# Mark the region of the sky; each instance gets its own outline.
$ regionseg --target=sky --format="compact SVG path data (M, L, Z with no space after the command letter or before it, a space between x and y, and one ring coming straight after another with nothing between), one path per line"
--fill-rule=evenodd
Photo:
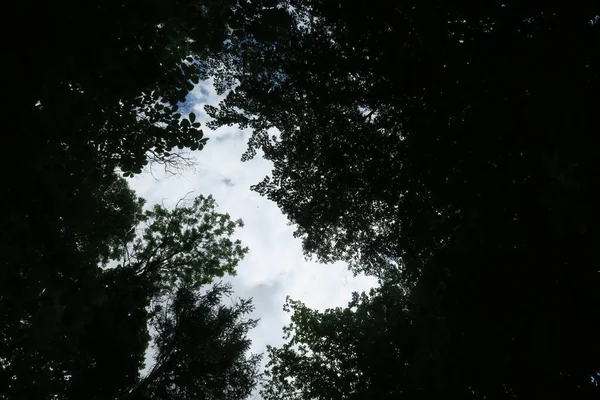
M237 269L237 276L227 278L232 284L236 297L253 299L255 310L252 317L260 319L259 326L249 333L252 344L252 352L264 353L263 366L266 362L266 345L280 346L283 342L282 327L289 323L289 315L282 310L287 294L295 300L300 300L310 307L318 310L347 305L353 291L365 291L377 284L375 279L363 276L353 277L343 262L325 265L306 260L302 252L300 239L293 237L294 227L280 211L276 204L250 190L250 186L259 182L271 172L272 164L258 155L251 161L241 162L240 157L246 149L250 131L227 126L214 131L206 129L204 123L208 118L203 109L204 104L217 104L221 98L216 93L209 80L198 84L188 98L185 109L194 112L203 126L204 134L210 139L204 149L190 154L195 159L195 166L184 170L177 174L166 174L159 166L130 180L130 184L140 197L146 198L148 207L159 202L172 207L180 198L212 194L218 205L217 212L230 214L233 219L241 218L246 225L234 235L250 250Z

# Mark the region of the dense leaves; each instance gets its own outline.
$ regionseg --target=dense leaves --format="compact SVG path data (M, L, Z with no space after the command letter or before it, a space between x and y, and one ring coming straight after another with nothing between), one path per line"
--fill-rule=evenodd
M197 122L187 123L190 117L177 114L177 102L183 101L192 87L191 79L197 80L211 68L210 56L222 44L231 3L221 2L219 6L202 2L151 2L91 1L83 5L69 0L50 4L12 4L6 15L28 27L26 35L11 35L5 50L8 59L5 90L8 114L14 122L6 146L11 149L3 160L4 167L16 172L7 177L2 190L8 212L2 235L2 251L8 266L2 273L16 277L27 268L42 276L52 270L71 275L68 263L76 267L91 260L74 260L83 252L99 250L92 257L105 258L110 232L117 233L124 225L128 230L127 202L114 204L117 215L99 203L104 191L115 186L115 167L128 175L140 172L149 160L167 163L178 157L173 147L201 149L206 141ZM7 287L13 287L13 282L6 277ZM193 55L203 62L194 62Z
M591 220L597 216L592 185L597 168L591 149L596 128L595 111L598 107L598 54L594 49L600 30L595 18L600 12L591 1L563 7L533 2L487 2L479 7L462 2L383 2L367 7L356 1L290 1L277 8L274 2L261 2L262 16L239 29L230 50L245 61L236 73L241 82L218 109L209 107L215 125L236 124L254 129L247 158L260 149L274 162L274 172L254 189L274 200L297 226L306 251L324 261L349 260L356 269L374 273L390 258L398 262L425 258L451 236L461 235L474 246L497 246L498 236L511 235L515 246L524 246L538 231L559 236L590 231ZM280 135L270 139L269 128L278 128Z
M235 266L249 249L242 247L239 240L232 241L230 237L236 228L243 226L242 220L232 221L228 214L220 214L215 211L216 204L213 198L200 196L193 200L189 206L180 206L181 201L171 212L161 205L155 205L153 209L145 212L143 218L143 227L139 227L140 234L122 249L122 263L118 267L131 269L137 276L155 281L162 285L156 289L170 291L179 284L191 285L196 287L211 282L214 277L221 277L225 274L235 274Z
M194 114L177 112L194 85L220 66L215 57L226 37L228 22L236 2L190 1L95 1L80 3L68 0L51 3L4 4L2 8L22 33L5 32L6 79L3 87L10 127L5 139L8 150L2 164L9 173L3 185L5 214L0 235L3 258L0 273L0 397L8 399L124 398L137 383L150 338L148 324L152 317L154 301L171 299L183 284L197 292L200 287L225 274L231 274L246 250L228 237L242 224L216 212L213 199L199 198L191 205L170 211L160 205L143 212L144 201L138 198L119 175L128 177L141 172L150 161L177 167L181 149L200 150L207 143ZM212 390L236 390L239 386L232 380L221 380ZM239 379L246 386L253 384L250 361ZM247 307L227 322L236 327ZM245 348L238 346L229 357L243 357ZM236 340L245 340L241 330Z
M232 89L219 107L208 107L212 127L235 124L254 131L244 161L261 152L275 170L253 189L275 201L294 224L307 252L322 261L347 260L352 270L379 276L381 285L369 294L355 295L348 307L318 312L290 299L285 306L294 313L282 348L269 348L268 380L262 391L266 399L539 399L556 398L593 399L600 397L599 297L597 188L596 111L600 108L599 5L592 1L564 4L535 1L415 1L363 3L355 0L161 1L93 1L80 4L69 0L50 4L14 4L8 14L28 35L8 35L5 93L12 127L4 160L11 172L3 185L6 215L0 236L3 257L0 278L0 399L240 399L249 396L258 378L258 356L248 355L251 303L244 300L225 306L232 289L220 284L207 288L216 278L232 273L247 250L230 236L243 224L217 212L213 198L202 196L169 209L158 204L148 210L122 178L139 174L148 163L177 164L181 149L199 150L206 144L197 116L179 110L197 81L211 76L219 93ZM153 365L142 375L147 347L154 349Z
M154 322L156 331L155 342L157 350L154 367L150 371L131 392L129 397L133 399L164 399L168 398L185 399L213 399L234 400L247 398L251 393L258 378L257 367L260 357L256 355L246 355L250 345L246 335L250 329L256 326L257 321L244 317L253 310L250 301L241 300L231 306L221 305L222 297L231 295L231 286L216 285L202 296L196 291L184 286L179 288L176 293L155 316Z
M81 191L74 190L73 196L91 196L87 200L96 207L89 209L79 207L65 210L65 218L58 218L50 211L42 217L32 210L18 223L18 213L3 233L4 264L0 272L0 310L3 322L0 354L3 364L1 388L14 397L43 398L50 393L64 391L65 364L76 358L80 350L79 344L93 318L93 309L101 305L106 294L103 275L97 264L109 260L122 245L123 241L134 240L129 230L138 223L143 202L135 196L123 179L112 176L110 185L93 188L92 184ZM42 209L65 205L47 197Z
M265 394L271 398L495 398L499 399L592 398L599 396L598 291L600 272L593 261L597 252L598 194L596 180L600 167L594 152L597 127L596 110L600 108L600 66L596 48L600 42L599 5L590 1L565 4L532 1L518 2L409 1L368 4L356 1L293 0L254 2L259 14L236 26L228 51L243 61L233 74L241 81L220 106L207 108L215 126L236 124L254 131L244 160L261 152L274 163L273 173L253 188L274 201L296 226L306 253L324 261L346 260L353 270L375 275L407 299L398 304L397 295L384 291L373 297L381 308L394 307L394 318L365 317L360 311L340 310L320 314L297 305L288 345L271 351L273 378ZM357 343L372 333L381 349ZM395 332L389 342L385 329Z
M232 308L219 303L231 290L219 285L201 297L200 290L215 278L235 273L235 267L248 250L230 237L242 223L230 219L229 215L217 213L214 199L200 196L183 205L183 199L172 211L158 204L148 211L142 211L143 202L135 196L122 179L118 178L98 201L104 206L105 224L113 229L98 248L88 248L95 242L88 238L77 241L79 247L52 254L54 263L63 255L61 268L42 270L24 268L19 276L12 277L4 270L2 301L3 318L0 380L3 398L165 398L161 390L196 393L200 390L211 391L211 398L235 398L252 390L257 378L258 356L245 357L249 344L246 334L257 321L243 319L252 309L251 302L243 300ZM150 343L149 329L161 333L155 340L158 351L155 362L161 376L140 377L146 349ZM175 373L183 374L176 390L165 379ZM221 369L211 369L210 352L214 352ZM102 233L100 220L89 214L87 222L98 224L98 233ZM167 333L177 339L171 345L164 344ZM184 310L174 306L184 300L189 303ZM95 233L93 227L76 231ZM100 269L98 263L114 267ZM184 346L176 351L169 346ZM128 229L117 230L120 223Z
M19 39L12 41L7 49L12 59L21 61L10 65L11 84L6 88L16 105L16 116L27 122L18 127L19 135L14 135L15 143L35 145L37 151L49 152L63 144L68 145L71 155L76 154L84 144L92 145L104 161L104 167L117 165L125 172L140 172L151 150L157 158L168 158L172 148L177 146L199 148L203 145L199 124L184 123L177 111L178 103L183 102L195 83L215 67L214 55L225 38L228 17L231 13L233 2L186 1L174 3L169 1L146 2L94 1L81 5L71 1L39 5L35 14L19 5L11 13L16 20L27 17L30 37L37 37L31 44Z
M293 312L291 324L284 329L287 342L281 349L269 347L270 362L267 366L267 374L270 378L262 393L265 399L343 399L400 398L401 393L413 399L418 387L413 380L417 375L413 361L416 353L414 332L407 311L407 302L397 286L372 291L370 296L354 294L354 298L347 308L328 309L324 313L311 310L301 303L288 298L284 309Z
M291 324L284 329L287 342L280 348L269 348L268 381L262 392L265 399L440 399L453 398L476 399L538 399L561 398L594 399L600 394L598 367L600 352L597 344L599 309L587 305L598 304L597 288L600 283L594 273L584 277L577 271L544 271L533 277L519 270L526 258L534 269L545 269L556 256L563 261L571 255L561 249L550 253L547 258L539 258L539 251L531 251L525 254L465 255L448 250L437 255L427 266L425 276L412 292L408 293L397 285L386 284L367 295L355 295L347 308L330 309L323 312L314 311L297 301L288 300L285 308L292 313ZM581 263L590 256L589 244L578 245L583 254L575 258ZM572 287L560 286L560 278L569 280Z

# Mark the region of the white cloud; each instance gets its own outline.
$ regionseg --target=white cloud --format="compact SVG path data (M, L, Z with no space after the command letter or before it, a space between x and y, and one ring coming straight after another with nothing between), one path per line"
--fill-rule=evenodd
M242 218L246 226L236 234L251 251L239 265L237 276L229 279L232 283L236 296L243 298L254 297L255 309L254 317L262 319L259 326L250 333L253 344L252 352L264 352L266 344L278 346L282 343L282 327L289 322L289 315L283 312L282 308L286 295L302 301L312 308L323 310L327 308L346 305L352 292L366 290L376 285L375 279L363 277L353 277L344 264L323 265L304 260L299 239L293 237L294 227L287 224L287 219L279 210L276 204L251 191L250 186L257 183L272 170L271 163L259 157L242 164L240 157L245 150L250 133L234 128L222 128L215 131L205 130L205 135L210 138L204 150L192 153L198 163L195 170L184 171L181 175L167 176L159 170L154 171L154 177L149 174L144 174L131 180L131 185L139 195L147 199L149 205L162 202L166 205L172 206L189 192L194 191L190 195L213 195L219 206L219 211L229 213L234 219ZM199 120L204 123L207 117L202 106L207 103L215 104L219 99L209 81L200 85L192 92L190 101Z

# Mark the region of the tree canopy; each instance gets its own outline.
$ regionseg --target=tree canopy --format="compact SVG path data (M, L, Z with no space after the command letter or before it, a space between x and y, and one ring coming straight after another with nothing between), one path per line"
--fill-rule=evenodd
M598 361L600 354L596 343L598 314L597 276L573 269L569 271L521 271L525 267L544 269L552 265L552 258L561 257L560 261L574 258L571 253L560 250L542 258L538 249L519 254L462 254L446 248L427 264L422 279L410 292L395 284L386 283L369 294L355 294L348 306L319 312L310 309L300 302L289 299L283 308L292 313L291 324L284 329L286 342L281 348L268 348L267 383L262 391L264 399L437 399L454 398L477 399L538 399L561 398L594 399L600 394ZM590 244L580 243L579 248L583 254L571 261L581 262L590 259ZM563 280L569 280L571 288L565 285Z
M85 249L65 254L65 262L83 261L69 269L48 270L45 276L32 269L33 277L21 276L17 287L25 286L30 290L12 308L3 303L2 311L13 311L4 317L1 378L4 398L110 398L161 399L176 394L182 398L196 398L199 390L210 393L211 399L242 398L253 389L257 378L258 356L247 356L250 342L245 335L257 322L246 317L252 309L251 301L243 300L232 306L221 304L222 298L231 294L230 287L218 284L201 296L201 289L225 274L235 274L235 268L247 251L240 242L229 238L242 223L215 211L216 204L211 197L197 197L185 205L179 203L172 211L158 204L145 212L123 179L114 184L122 190L107 191L107 200L120 205L137 204L128 214L130 225L126 232L115 232L114 241L105 241L106 247L91 254L99 258L85 259ZM146 350L150 343L150 331L157 332L152 342L157 347L153 369L146 377L140 376ZM118 266L99 269L96 263L118 262ZM4 290L2 299L7 302L17 298ZM80 253L79 260L71 258Z
M230 307L221 304L223 295L231 295L231 287L227 285L216 285L203 295L186 287L181 287L173 298L156 314L155 321L157 333L155 339L157 347L156 364L132 391L131 398L158 399L172 398L183 399L196 399L201 398L230 400L245 399L251 394L258 378L257 366L261 358L257 355L246 356L251 342L245 337L249 330L256 326L256 321L245 317L252 309L251 301L242 300Z
M346 260L354 271L374 275L406 297L408 313L399 305L390 321L366 315L371 299L358 308L319 313L297 305L288 344L271 350L273 378L265 393L270 398L473 398L593 398L599 395L597 330L600 274L594 261L597 247L599 165L593 151L597 128L596 111L600 106L598 45L600 37L598 2L565 4L530 1L469 3L460 1L388 2L367 5L357 1L290 0L257 2L258 16L240 23L227 50L243 61L233 73L240 82L218 107L207 107L213 127L236 124L254 131L244 160L255 156L259 150L274 164L273 172L253 189L273 200L296 226L306 254L322 261ZM384 309L397 303L397 296L385 291L374 297ZM378 349L355 341L372 334ZM386 330L402 325L388 346ZM389 355L391 367L378 366ZM364 350L366 361L352 349ZM405 350L395 357L394 345Z
M0 314L4 323L0 330L0 397L8 399L126 398L138 386L146 348L151 341L152 324L158 324L153 307L156 302L169 302L186 291L197 297L215 278L234 273L235 267L247 250L229 237L241 223L215 211L214 199L199 197L190 205L169 210L160 206L144 211L144 200L137 197L120 175L130 177L141 172L148 162L178 163L180 149L200 150L207 142L195 115L178 109L198 81L220 66L215 57L225 38L235 2L189 1L178 2L102 1L85 2L62 1L4 5L2 10L26 32L18 35L11 33L5 47L7 66L5 92L11 125L4 171L13 171L2 185L6 209L1 240L4 265L0 271ZM242 393L255 383L256 356L245 361L248 344L245 334L252 325L244 317L250 309L249 303L228 308L213 300L207 303L199 297L180 319L202 321L217 334L222 329L236 330L219 344L231 351L221 359L221 375L211 382L213 391ZM152 390L193 390L190 382L179 382L177 388L163 381ZM189 328L186 350L191 350L202 338ZM171 364L161 372L169 374L180 356L169 355ZM216 298L222 299L229 292L215 288ZM159 395L145 389L142 398ZM221 315L219 321L208 318L213 312ZM195 362L202 352L198 351L187 362ZM193 322L175 326L187 330ZM240 376L231 379L232 369Z
M5 4L6 13L28 34L10 36L5 47L7 66L5 92L11 124L5 158L5 217L0 239L3 257L0 274L0 398L148 400L187 399L242 399L249 396L260 378L259 356L249 353L248 331L256 325L248 299L225 303L233 288L214 280L232 273L248 250L231 237L243 223L219 212L212 196L182 200L171 209L159 204L148 208L123 179L140 174L149 163L177 164L182 149L199 150L207 143L197 116L181 107L200 79L212 78L218 92L226 95L222 104L207 107L210 128L233 125L253 130L243 161L260 154L274 163L273 173L252 189L274 201L295 226L306 253L322 262L346 261L352 271L377 276L381 285L367 294L355 294L348 306L319 312L289 298L284 308L293 313L283 346L271 348L263 394L264 399L546 399L550 398L597 399L600 394L600 272L597 265L600 192L596 188L600 165L594 152L600 101L600 4L590 0L564 4L538 1L415 1L363 3L355 0L151 1L95 1ZM153 349L153 365L144 366L145 351Z
M459 1L391 2L369 5L355 1L261 1L261 16L247 21L237 30L229 50L243 60L235 75L241 82L219 108L209 107L214 126L236 124L254 130L246 158L252 157L259 148L274 165L273 173L254 188L276 202L297 228L307 253L324 261L347 260L357 269L373 273L390 259L397 261L424 259L451 238L461 237L471 246L498 247L498 236L512 236L509 248L526 246L528 241L588 233L597 215L592 177L598 170L592 153L598 95L598 54L594 49L600 30L596 21L600 11L594 1L563 5L535 2L484 2L478 6ZM275 137L268 137L271 127L281 132Z

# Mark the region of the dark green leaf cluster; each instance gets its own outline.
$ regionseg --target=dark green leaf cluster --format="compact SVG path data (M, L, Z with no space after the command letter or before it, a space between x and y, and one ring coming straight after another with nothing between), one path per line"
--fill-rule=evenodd
M160 290L172 291L173 287L183 284L197 287L211 282L214 277L222 277L226 274L234 275L237 264L248 251L239 240L231 240L230 236L234 233L235 229L243 226L242 220L232 221L228 214L220 214L215 211L216 203L212 197L198 196L187 206L178 205L171 211L160 205L156 205L150 210L143 213L142 226L138 227L140 234L122 249L122 267L130 269L138 276L146 277L160 283Z
M600 108L599 7L597 2L557 3L531 1L517 2L411 1L366 3L353 0L252 1L255 13L234 29L228 52L241 61L233 74L240 82L218 107L206 107L214 127L235 124L254 131L244 161L261 151L274 165L273 173L253 188L276 203L296 226L306 254L324 262L346 260L353 271L376 275L385 286L353 308L318 313L296 303L287 344L271 351L271 380L264 391L267 398L329 399L444 398L502 399L593 398L599 397L600 348L598 338L600 272L596 266L600 199L596 185L600 166L596 156L597 112Z
M561 235L590 231L589 212L596 216L598 211L571 206L580 203L593 204L586 198L593 193L589 185L594 170L593 139L596 128L595 113L599 103L598 53L594 50L600 27L593 21L599 10L588 1L573 7L527 2L520 4L493 2L480 7L463 2L388 2L367 7L360 1L299 1L257 2L261 14L235 32L231 51L244 61L235 74L241 82L218 108L207 108L215 126L235 124L254 130L245 160L260 150L274 163L273 173L253 189L275 201L297 227L307 253L323 261L346 260L357 270L373 273L389 259L412 269L453 236L487 247L500 243L495 233L512 236L516 247L527 245L529 225ZM268 137L271 127L280 130L278 137Z
M466 254L448 248L440 252L426 264L423 275L414 288L408 291L393 283L384 284L367 295L356 293L346 308L331 309L321 312L310 309L300 302L288 299L284 309L292 313L291 324L284 329L286 342L281 348L268 348L270 360L266 372L268 380L262 392L265 399L441 399L451 398L472 399L558 399L562 398L595 399L600 392L598 378L600 350L596 343L598 314L597 272L583 270L582 265L592 258L595 250L589 243L561 244L545 253L535 248L510 254ZM566 270L558 268L557 264L581 266Z
M242 300L231 306L222 305L222 296L231 296L231 287L226 285L215 285L204 294L199 294L196 290L183 286L179 288L175 294L154 317L156 333L155 340L157 354L155 365L133 390L130 398L159 399L167 398L186 399L234 400L247 398L251 393L258 378L257 367L261 357L254 355L246 356L251 343L246 336L249 330L256 326L257 321L245 317L253 308L250 301Z
M235 268L248 250L230 236L243 224L215 211L216 205L211 197L197 197L184 206L179 202L173 210L157 205L146 211L122 178L115 178L115 182L98 197L103 214L88 216L86 220L92 227L65 227L65 238L66 243L52 253L38 246L34 248L39 263L47 268L36 268L31 255L22 269L6 268L3 272L1 303L3 322L0 355L3 365L0 381L2 398L72 399L77 398L161 399L181 392L181 398L193 398L203 391L215 399L237 399L252 391L256 382L259 356L246 354L250 344L245 334L257 323L245 317L253 310L250 301L243 300L230 307L221 303L222 298L231 294L229 286L217 285L203 295L199 294L214 278L235 273ZM153 342L156 349L153 372L144 377L140 376L146 350L151 341L149 330L159 332ZM178 376L176 381L169 380L174 374Z
M178 110L196 84L224 68L219 58L237 2L233 1L123 1L117 0L81 2L67 0L50 3L39 2L8 5L6 11L21 33L7 32L4 52L6 60L4 95L7 100L7 153L2 166L10 172L3 186L5 212L0 237L3 258L0 273L0 399L96 399L171 398L181 392L196 399L200 390L212 393L210 398L241 398L255 385L258 357L246 355L249 344L245 334L256 322L245 319L252 307L246 301L228 308L219 302L230 292L216 286L210 301L199 295L214 279L232 273L247 249L231 237L242 222L216 212L213 198L198 197L189 204L170 210L160 205L144 211L144 200L137 197L123 178L139 174L150 161L176 167L181 149L201 150L207 142L195 114L182 115ZM145 352L158 326L166 326L173 318L172 333L186 338L172 343L181 350L156 356L169 358L167 365L160 364L160 377L140 377ZM160 314L157 307L184 297L193 296L187 311ZM180 379L171 383L168 378L177 372Z
M6 75L11 77L5 89L7 97L15 104L14 117L27 123L19 123L11 136L12 145L47 154L64 145L68 145L70 154L75 155L90 145L102 159L104 168L118 167L125 173L133 174L141 172L150 154L154 160L163 160L174 147L200 149L204 143L199 125L178 116L177 109L200 79L205 79L222 64L216 57L226 37L235 2L189 1L157 1L147 4L142 2L94 1L81 5L69 0L51 4L39 4L33 15L28 6L15 6L11 13L14 19L27 19L28 34L20 36L10 42L5 50L12 62Z

